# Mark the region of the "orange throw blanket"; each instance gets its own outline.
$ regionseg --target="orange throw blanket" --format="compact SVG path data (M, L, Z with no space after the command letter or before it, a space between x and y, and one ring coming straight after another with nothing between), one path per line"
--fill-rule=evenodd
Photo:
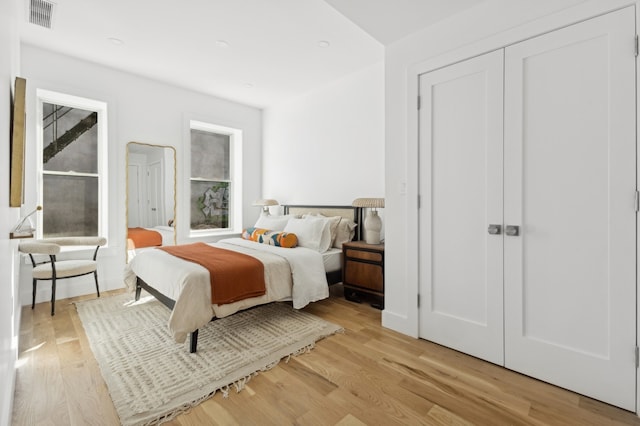
M131 249L155 246L162 246L162 235L158 232L138 227L134 228L128 228L128 248Z
M186 260L197 263L209 270L211 289L211 302L215 304L226 304L253 297L264 295L266 291L264 276L264 266L261 261L248 255L229 250L213 247L203 243L193 243L184 245L159 247L159 249Z

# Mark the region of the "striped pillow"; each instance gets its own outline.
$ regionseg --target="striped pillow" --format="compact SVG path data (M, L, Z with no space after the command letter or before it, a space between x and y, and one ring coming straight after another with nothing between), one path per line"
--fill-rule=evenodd
M275 246L286 248L293 248L297 246L298 242L297 236L293 233L276 231L260 228L248 228L243 230L242 237L244 239Z

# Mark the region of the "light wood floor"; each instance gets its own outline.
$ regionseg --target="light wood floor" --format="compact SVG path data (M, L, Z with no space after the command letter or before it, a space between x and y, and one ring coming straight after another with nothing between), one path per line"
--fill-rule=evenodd
M332 298L310 305L306 310L344 327L346 332L320 341L314 350L253 378L242 392L224 399L220 393L172 421L169 425L404 425L417 424L440 425L565 425L640 425L640 419L633 414L521 375L426 341L413 339L380 327L380 312L365 304L356 304L342 299L340 285L332 287ZM13 425L117 425L118 418L72 302L89 297L56 301L56 317L50 317L49 303L38 304L33 312L29 307L23 309L20 340L20 366L17 373Z

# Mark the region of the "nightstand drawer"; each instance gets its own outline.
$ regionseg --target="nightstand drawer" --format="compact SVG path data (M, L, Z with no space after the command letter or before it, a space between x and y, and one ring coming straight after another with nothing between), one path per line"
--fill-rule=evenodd
M371 264L352 261L347 260L347 264L345 266L345 284L350 285L354 285L366 289L378 292L383 293L384 289L384 283L383 270L380 265Z
M364 260L368 260L378 262L382 262L383 258L383 254L379 252L372 252L350 249L346 249L345 255L349 258L355 258Z

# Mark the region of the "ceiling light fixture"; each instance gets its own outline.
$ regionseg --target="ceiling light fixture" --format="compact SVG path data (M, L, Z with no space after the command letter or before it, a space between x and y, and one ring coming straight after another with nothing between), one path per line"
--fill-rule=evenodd
M229 48L230 46L228 42L224 40L217 40L216 43L217 46L221 48Z
M124 41L118 38L114 37L109 37L108 39L113 45L120 46L124 44Z
M321 48L326 48L330 47L330 42L325 40L322 40L318 42L318 46Z
M244 87L249 89L254 87L254 84L252 83L246 83L245 82Z

